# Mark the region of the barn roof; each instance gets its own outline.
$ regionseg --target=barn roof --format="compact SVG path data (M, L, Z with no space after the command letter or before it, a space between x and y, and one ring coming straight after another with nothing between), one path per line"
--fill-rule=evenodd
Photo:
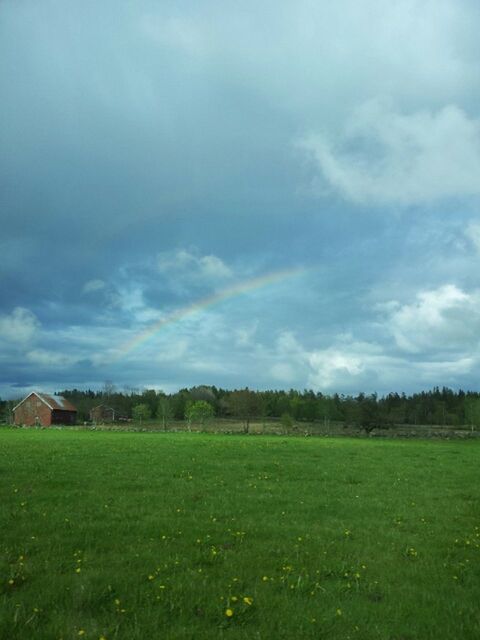
M25 397L20 403L15 406L13 410L17 409L20 405L32 395L36 396L41 400L52 410L74 411L75 412L77 411L76 407L68 400L61 396L46 394L44 393L32 392Z

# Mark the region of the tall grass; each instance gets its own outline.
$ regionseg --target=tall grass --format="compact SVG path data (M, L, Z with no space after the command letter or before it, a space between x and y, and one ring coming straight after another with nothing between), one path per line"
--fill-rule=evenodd
M127 433L1 429L0 434L0 639L124 639L301 638L414 640L480 638L480 522L478 470L480 443L225 436L199 434Z

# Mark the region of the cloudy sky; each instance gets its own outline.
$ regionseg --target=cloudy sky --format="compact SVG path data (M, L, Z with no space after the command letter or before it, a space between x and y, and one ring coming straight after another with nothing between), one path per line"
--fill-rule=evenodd
M373 0L228 2L216 0L116 0L75 2L67 0L2 0L0 14L0 397L18 397L32 389L100 388L107 379L119 386L172 390L197 384L259 388L309 388L328 393L414 391L438 385L479 389L480 370L480 4L475 0Z

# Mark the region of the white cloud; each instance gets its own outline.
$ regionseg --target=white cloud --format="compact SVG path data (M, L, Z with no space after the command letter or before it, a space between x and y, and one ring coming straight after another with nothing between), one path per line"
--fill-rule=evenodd
M310 134L299 143L313 157L325 183L345 198L357 203L380 205L391 204L406 205L431 203L446 198L480 196L480 119L469 118L465 112L453 105L449 105L435 112L423 110L407 115L395 111L391 104L384 101L372 100L355 109L348 119L341 134L335 140L325 134Z
M95 292L101 290L105 288L106 284L103 280L99 279L94 279L85 283L83 287L83 293L90 293Z
M392 310L386 321L386 326L393 335L398 346L403 350L413 353L432 350L439 352L458 350L463 351L477 348L480 340L480 296L478 292L466 293L453 284L446 284L436 289L423 291L418 293L414 302L402 305L398 303Z
M284 332L277 341L271 357L270 375L283 384L309 388L328 393L338 392L349 393L398 390L408 389L420 385L431 386L437 384L449 384L471 372L480 363L480 354L478 349L470 352L465 344L456 350L438 352L432 344L420 356L412 360L411 353L399 354L393 351L391 344L356 339L352 336L340 334L333 337L330 346L306 348L291 332ZM444 302L447 307L449 298L452 303L459 297L455 292L447 290L444 294Z
M296 369L286 362L280 362L275 364L270 368L270 373L273 378L283 384L292 384L296 383L298 379L298 375Z
M201 276L207 280L215 281L219 279L229 279L232 275L232 271L221 259L213 255L207 255L199 258L198 262L200 269Z
M253 345L253 338L254 338L258 328L258 320L249 325L241 327L235 328L233 330L234 337L235 341L235 345L239 347L248 347Z
M0 338L17 343L28 343L34 336L40 327L40 323L34 314L28 309L21 307L15 307L10 315L0 315Z
M465 234L467 238L473 245L477 252L480 253L480 223L475 222L471 222L467 227L465 231Z
M181 287L188 290L190 287L207 286L219 286L223 284L231 278L233 274L229 266L218 257L212 254L200 256L184 249L179 249L173 252L163 252L158 255L158 268L160 273L170 278L177 289Z
M352 353L350 349L342 351L333 347L325 350L314 351L308 355L308 360L311 370L308 377L309 384L315 388L327 389L333 387L341 379L357 377L363 373L365 369L365 359L358 354Z
M469 373L478 362L478 354L475 355L455 357L449 360L441 360L425 361L417 363L413 368L419 381L425 382L428 385L432 385L432 380L443 380L447 385L450 380Z
M291 331L284 331L276 341L270 373L274 378L284 384L290 384L300 387L306 387L325 392L343 391L356 392L367 389L374 390L380 380L379 375L382 371L382 384L389 384L395 380L401 363L397 358L385 354L379 345L355 340L351 335L338 335L334 337L330 346L323 348L306 348Z

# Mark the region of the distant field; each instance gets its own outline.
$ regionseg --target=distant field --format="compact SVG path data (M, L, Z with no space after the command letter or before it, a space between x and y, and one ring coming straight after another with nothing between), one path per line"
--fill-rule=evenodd
M479 469L480 442L229 436L179 433L121 433L56 430L19 430L3 428L0 432L0 639L150 639L356 639L373 640L476 639L480 637L480 496Z
M290 426L285 427L280 419L274 418L268 418L264 420L252 420L247 431L252 435L329 436L365 437L367 433L363 428L353 425L347 425L342 421L294 421ZM393 438L453 438L470 439L480 438L480 430L467 425L451 425L400 424L377 427L370 432L369 437ZM171 420L165 428L158 419L150 419L142 422L131 421L119 423L96 424L90 423L80 423L76 426L67 428L108 430L121 431L151 431L188 432L188 423L184 420ZM241 420L232 418L215 418L202 425L194 422L191 426L191 431L197 432L210 433L241 434L245 433L245 425Z

